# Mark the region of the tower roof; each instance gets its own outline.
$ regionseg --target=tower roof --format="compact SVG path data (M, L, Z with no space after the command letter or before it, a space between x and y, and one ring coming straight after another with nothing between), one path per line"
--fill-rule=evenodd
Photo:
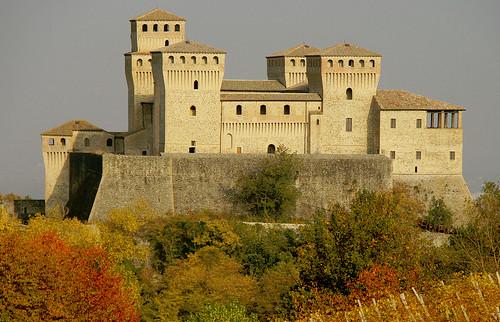
M375 52L347 43L339 44L317 51L308 55L315 56L351 56L374 57L381 57L381 55Z
M160 48L150 52L178 53L210 53L225 54L227 51L220 49L194 41L183 41L169 46Z
M275 52L266 57L266 58L279 57L299 57L314 53L318 51L319 49L308 45L306 44L301 44L287 49Z
M42 133L43 136L49 135L62 136L71 136L73 131L102 131L104 130L94 125L87 121L83 120L72 120L58 126L48 130Z
M133 18L129 21L185 21L185 18L176 15L163 9L156 8L149 11L142 15Z
M464 107L433 99L402 90L377 90L375 101L381 110L437 110L441 111L446 110L464 110Z

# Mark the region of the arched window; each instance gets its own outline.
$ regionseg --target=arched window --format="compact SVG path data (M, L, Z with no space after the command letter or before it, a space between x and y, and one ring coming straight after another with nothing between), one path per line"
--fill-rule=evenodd
M165 46L169 46L169 40L165 40Z
M193 87L196 91L199 87L198 80L195 80L194 83Z
M371 67L375 67L375 61L374 60L370 60L370 65Z
M196 64L196 56L192 56L191 59L192 63L195 64Z
M192 116L196 116L196 108L195 106L191 106L190 109L190 115Z
M153 26L153 30L154 32L158 32L158 24L154 24Z
M61 145L65 146L66 144L66 139L65 138L61 138L60 141Z
M165 31L163 32L168 32L169 30L169 25L167 24L165 24L163 30Z
M338 63L339 67L344 67L344 61L343 60L339 60Z
M184 56L181 56L180 59L182 64L185 64L186 61Z
M236 115L242 115L242 107L241 105L237 105L236 108Z
M181 25L177 24L175 26L175 30L174 28L175 32L180 32L180 26Z
M300 62L301 67L304 67L305 65L305 60L303 59L301 59Z
M328 65L329 67L333 67L333 60L328 60Z
M137 63L138 68L139 67L143 66L143 60L142 59L138 59L136 65Z
M296 64L295 59L291 59L291 61L290 61L292 65L292 66L296 66Z
M174 63L174 57L173 56L169 56L169 63Z
M268 144L267 153L270 154L275 154L276 150L275 145L271 144L269 146Z
M359 63L361 67L365 67L365 61L364 60L360 60Z
M112 147L113 145L113 140L110 138L109 137L106 141L106 146L108 147Z
M284 115L289 115L290 113L290 106L288 105L284 105Z
M215 64L219 64L219 59L216 55L215 57L214 55L213 60Z
M346 93L346 99L348 100L352 100L353 96L353 92L351 88L347 88Z
M349 60L349 65L350 67L354 67L354 60Z
M147 24L143 24L142 26L142 30L143 32L147 32L148 31L148 27Z
M261 105L260 108L260 114L262 115L266 115L266 107L265 105Z
M89 138L85 138L84 141L84 146L86 147L90 146L90 142Z
M203 63L206 64L208 63L208 60L206 56L203 56L202 59Z

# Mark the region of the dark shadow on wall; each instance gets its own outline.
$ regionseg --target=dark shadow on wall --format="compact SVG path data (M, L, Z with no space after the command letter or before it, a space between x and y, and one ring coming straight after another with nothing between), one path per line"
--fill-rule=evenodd
M83 221L87 221L89 217L99 186L102 176L102 156L97 154L73 152L69 157L69 200L66 206L68 210L67 218L77 218Z

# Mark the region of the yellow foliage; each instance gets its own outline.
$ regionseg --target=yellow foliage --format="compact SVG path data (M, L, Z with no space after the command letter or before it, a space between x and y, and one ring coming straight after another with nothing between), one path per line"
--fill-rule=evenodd
M0 232L11 232L15 230L20 226L20 222L10 214L8 212L1 204L0 207Z
M204 231L201 235L194 238L194 242L197 246L201 247L209 245L214 246L220 248L229 253L233 251L241 245L240 238L237 234L233 232L232 227L227 220L219 220L214 220L206 222L206 226Z

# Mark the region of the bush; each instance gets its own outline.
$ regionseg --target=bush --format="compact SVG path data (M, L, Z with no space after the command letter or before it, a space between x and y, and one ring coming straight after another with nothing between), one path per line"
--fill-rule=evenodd
M451 210L447 206L442 198L437 198L433 197L431 203L428 213L424 218L425 222L426 222L436 228L439 226L447 227L448 228L452 226L453 216Z
M283 219L289 209L294 207L299 194L298 190L295 186L295 181L299 164L295 154L290 154L286 148L280 145L276 154L265 158L258 167L257 170L242 177L238 181L232 197L234 203L242 206L253 215L263 218L276 220Z
M257 322L258 320L256 315L252 314L247 314L245 307L234 302L226 305L214 304L209 304L205 305L202 311L198 313L190 315L187 320L187 322L207 322L211 321L215 322L219 321L228 322Z

